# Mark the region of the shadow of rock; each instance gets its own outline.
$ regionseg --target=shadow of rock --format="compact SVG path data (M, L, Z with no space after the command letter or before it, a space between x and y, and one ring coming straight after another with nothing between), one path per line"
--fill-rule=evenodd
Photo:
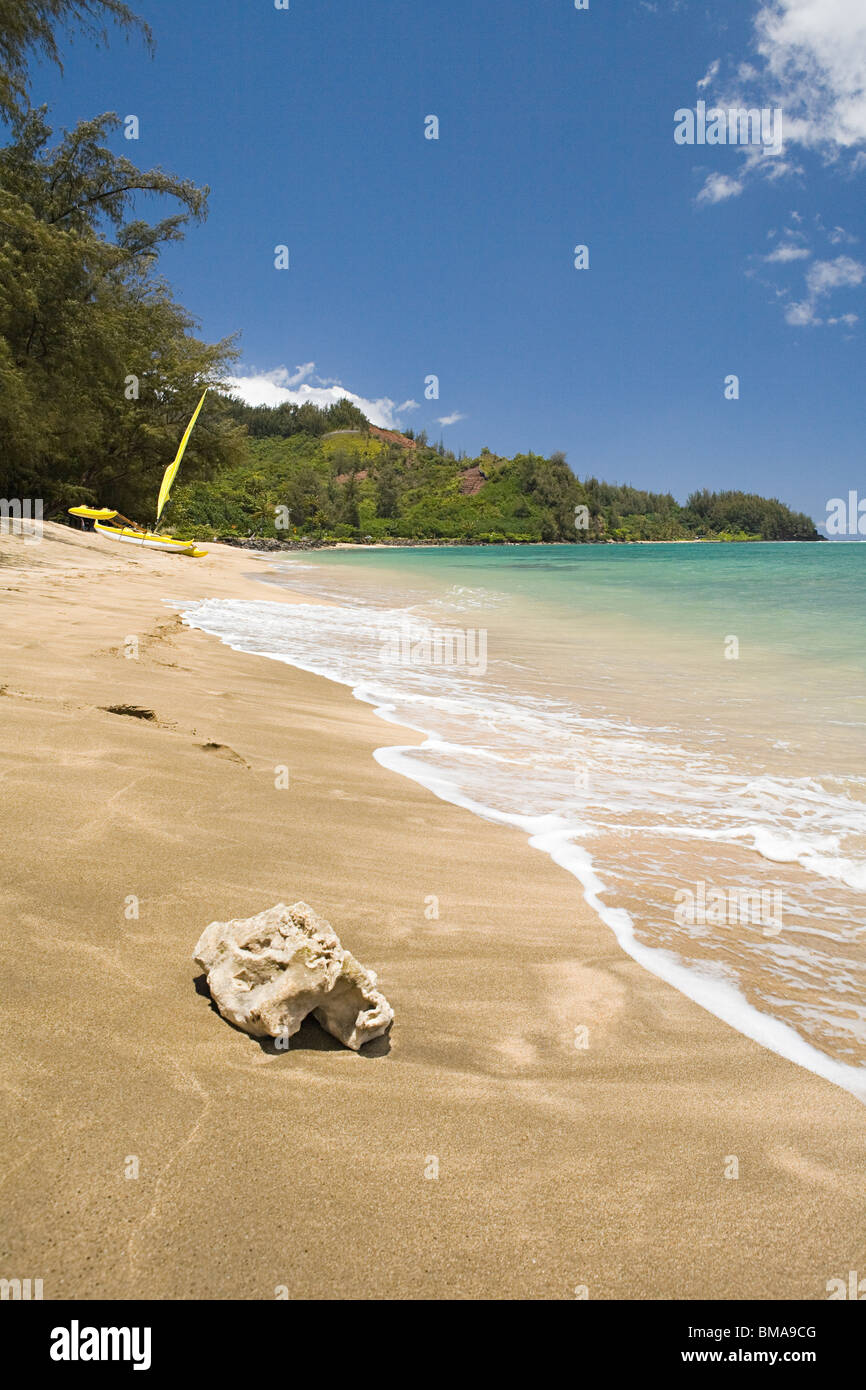
M270 1037L254 1037L227 1019L222 1019L232 1029L257 1044L262 1051L269 1055L282 1056L293 1051L352 1052L322 1027L311 1013L303 1022L298 1032L289 1039L288 1047L276 1047L276 1040ZM389 1055L391 1048L390 1038L391 1026L386 1033L364 1045L356 1055L362 1058L371 1059ZM195 977L193 982L196 993L207 1000L212 1011L222 1018L209 990L206 975L202 973Z

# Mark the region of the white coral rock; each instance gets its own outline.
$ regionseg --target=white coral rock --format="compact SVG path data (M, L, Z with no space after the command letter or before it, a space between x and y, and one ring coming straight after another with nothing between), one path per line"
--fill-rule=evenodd
M382 1035L393 1021L393 1010L377 987L377 976L344 950L331 926L302 901L289 906L282 903L253 917L209 924L201 936L193 956L206 974L210 992L222 1016L254 1036L291 1037L311 1011L324 1028L353 1050Z

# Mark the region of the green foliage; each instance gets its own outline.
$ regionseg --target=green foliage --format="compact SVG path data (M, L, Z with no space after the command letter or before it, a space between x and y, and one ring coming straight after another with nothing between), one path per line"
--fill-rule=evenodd
M46 515L62 515L67 506L80 503L110 505L144 521L152 520L159 481L204 385L219 383L235 353L231 341L207 346L191 333L194 323L153 270L161 244L181 238L186 222L204 216L207 192L159 170L139 171L128 159L114 155L103 142L120 121L113 114L82 122L53 147L43 111L33 111L12 120L13 141L0 151L0 436L5 440L0 463L0 495L43 497ZM204 474L241 458L244 432L218 397L211 397L201 416L184 463L185 475ZM133 216L133 199L138 192L172 197L181 209L152 225Z
M376 482L375 494L376 498L376 517L386 520L394 520L398 514L399 483L397 470L393 461L389 458L379 470Z
M75 27L98 40L106 40L106 22L111 21L128 31L136 29L148 45L152 45L150 29L120 0L0 0L0 114L7 116L20 114L28 104L28 59L38 54L61 67L55 32L58 26Z
M815 528L812 519L803 513L793 513L777 499L765 499L756 495L733 491L710 493L705 489L691 495L687 500L685 512L689 522L699 534L704 530L708 534L735 533L747 536L758 535L765 540L815 540Z
M368 431L369 425L359 408L346 397L321 410L310 402L299 404L285 402L275 407L252 407L238 401L231 401L230 410L231 417L245 427L250 436L257 438L275 437L288 438L299 433L319 436L332 431L353 430Z
M210 483L183 484L176 489L175 525L186 535L262 535L273 538L356 539L360 536L425 540L590 542L706 539L815 539L818 535L809 519L794 515L780 503L733 494L704 494L684 508L671 496L576 477L561 453L547 458L530 454L504 459L484 450L477 460L458 459L440 447L415 443L406 435L404 445L385 443L363 430L353 434L323 432L325 411L311 429L283 434L288 417L284 406L272 411L256 410L257 434L248 440L244 462L220 473ZM575 508L587 507L590 526L576 530ZM278 525L279 508L289 508L291 518L288 530ZM234 419L249 418L230 405Z

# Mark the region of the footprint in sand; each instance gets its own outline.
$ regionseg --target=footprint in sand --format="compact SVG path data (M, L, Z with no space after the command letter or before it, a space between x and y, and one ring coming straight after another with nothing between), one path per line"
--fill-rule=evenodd
M216 756L236 763L248 769L249 765L244 758L229 746L216 742L208 742L200 745L203 750L211 753Z

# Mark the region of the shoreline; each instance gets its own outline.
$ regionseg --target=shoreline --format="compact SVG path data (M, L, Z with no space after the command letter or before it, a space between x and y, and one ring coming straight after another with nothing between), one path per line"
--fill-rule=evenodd
M603 546L702 545L811 545L829 540L819 535L814 541L764 539L734 540L712 537L697 537L662 540L644 540L622 541L607 539L583 542L561 541L520 541L512 540L490 541L458 539L373 541L367 542L333 541L325 540L288 542L272 541L268 538L248 538L244 540L201 541L200 544L224 544L233 549L262 553L305 552L321 550L380 550L403 549L517 547L524 548L589 546L595 548Z
M205 597L310 602L250 578L236 548L217 546L203 562L139 552L118 556L96 537L49 525L40 546L0 540L0 587L4 590L2 818L11 869L2 888L8 1036L4 1274L43 1277L46 1297L270 1298L284 1284L292 1297L570 1298L584 1284L593 1298L826 1298L826 1280L862 1266L863 1107L850 1096L737 1034L629 959L587 906L577 883L507 828L488 824L378 765L373 750L389 746L382 721L343 688L281 662L237 652L181 624L165 603ZM365 1059L330 1046L311 1022L280 1056L227 1026L195 988L191 950L204 924L303 897L332 922L347 947L375 969L397 1013L388 1055ZM152 709L154 721L106 713L110 704ZM291 767L289 793L275 791L273 769ZM723 1176L729 1155L740 1159L739 1181ZM138 1179L123 1177L128 1156L141 1159ZM139 917L124 918L128 897L138 899ZM137 659L123 656L129 637L138 638ZM424 1177L433 1155L440 1177Z
M276 661L335 684L350 692L354 699L371 708L382 722L417 737L415 744L389 745L372 750L375 761L396 775L410 779L441 800L495 825L516 829L533 849L539 850L580 884L586 904L631 959L726 1024L775 1054L843 1089L866 1106L866 1069L834 1058L779 1017L750 1003L739 983L710 976L678 959L676 953L644 944L635 932L633 920L623 910L610 906L603 898L604 889L591 854L584 844L574 842L571 825L555 815L533 815L496 809L469 796L463 786L405 755L437 741L437 731L418 718L399 718L395 712L400 700L393 690L377 689L365 680L357 682L327 669L327 662L315 665L278 653L247 648L220 630L219 620L200 620L195 606L180 609L184 623L195 630L205 632L238 653ZM320 599L312 595L298 600L318 607ZM327 605L343 603L332 597Z

